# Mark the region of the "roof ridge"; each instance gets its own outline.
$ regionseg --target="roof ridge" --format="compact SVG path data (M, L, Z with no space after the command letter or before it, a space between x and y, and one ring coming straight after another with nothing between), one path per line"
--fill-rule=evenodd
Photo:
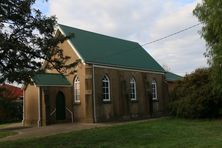
M129 42L136 43L140 45L138 42L124 39L118 37L114 37L109 35L99 33L91 31L78 28L66 25L62 24L57 24L60 26L61 25L62 26L71 28L76 29L81 31L90 33L102 36L111 38L120 40Z

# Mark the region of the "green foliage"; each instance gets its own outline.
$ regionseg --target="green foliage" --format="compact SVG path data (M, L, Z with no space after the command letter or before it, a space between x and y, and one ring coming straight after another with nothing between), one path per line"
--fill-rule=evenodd
M189 75L186 75L183 80L179 81L171 95L172 101L170 105L170 110L172 114L180 117L193 118L210 118L219 116L222 112L221 113L221 108L222 104L221 99L218 94L214 93L210 77L209 78L210 69L197 69L197 70Z
M57 23L55 16L48 17L42 14L39 9L34 9L33 6L36 0L1 0L0 3L0 75L0 83L5 81L14 82L14 81L21 82L31 82L30 76L37 72L41 72L42 63L44 60L48 69L54 68L60 72L61 72L75 65L76 63L66 64L70 57L63 55L63 51L58 47L59 43L64 42L69 37L64 37L60 35L54 36L54 28Z
M194 14L199 20L203 25L201 33L202 37L206 40L207 44L207 51L205 55L208 57L209 64L212 66L212 70L211 77L214 83L213 86L214 91L222 95L222 9L221 11L222 5L222 0L203 0L203 2L202 3L197 5L193 12Z

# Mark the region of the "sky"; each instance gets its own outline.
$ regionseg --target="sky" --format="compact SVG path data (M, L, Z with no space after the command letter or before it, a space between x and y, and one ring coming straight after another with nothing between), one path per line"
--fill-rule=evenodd
M198 19L194 16L192 12L196 5L202 1L200 0L102 0L49 0L46 2L43 0L37 0L35 7L40 9L46 16L56 15L59 23L90 31L137 42L141 45L163 37L189 27L198 23ZM148 53L155 58L158 63L170 71L183 76L193 71L197 68L209 66L207 64L207 60L203 55L206 49L205 42L198 33L201 29L201 24L199 26L161 41L143 46Z

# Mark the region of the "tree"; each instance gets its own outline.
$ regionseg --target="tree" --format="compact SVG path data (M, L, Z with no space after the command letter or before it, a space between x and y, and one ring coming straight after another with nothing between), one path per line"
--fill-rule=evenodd
M30 77L37 72L41 72L41 69L43 61L49 63L46 68L50 69L54 68L60 72L73 66L77 64L76 62L67 64L69 57L63 55L63 51L57 46L71 36L66 37L62 36L54 36L54 29L57 23L55 16L48 17L42 14L39 10L32 7L36 0L1 0L0 3L0 83L6 81L13 82L15 81L20 83L23 82L30 82Z
M222 94L222 9L221 11L222 5L222 0L203 0L203 2L202 3L197 5L193 12L193 13L199 20L203 25L201 33L202 37L206 40L207 46L207 51L205 54L208 58L209 63L212 68L212 72L211 74L214 84L213 86L217 93Z
M195 72L185 76L183 80L177 82L177 84L171 95L171 97L170 112L174 115L181 117L192 118L209 118L221 116L221 110L222 100L221 100L219 95L212 92L212 87L214 86L210 83L210 79L209 75L211 71L211 69L203 68L201 69L196 69Z

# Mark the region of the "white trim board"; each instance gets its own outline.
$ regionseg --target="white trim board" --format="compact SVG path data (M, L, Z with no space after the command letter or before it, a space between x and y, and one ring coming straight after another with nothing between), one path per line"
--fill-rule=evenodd
M78 57L80 60L81 58L82 63L85 64L85 62L81 55L79 53L76 49L74 45L73 45L69 39L67 39L68 44L70 45L74 52ZM65 34L60 27L59 25L57 31L59 30L65 37Z

